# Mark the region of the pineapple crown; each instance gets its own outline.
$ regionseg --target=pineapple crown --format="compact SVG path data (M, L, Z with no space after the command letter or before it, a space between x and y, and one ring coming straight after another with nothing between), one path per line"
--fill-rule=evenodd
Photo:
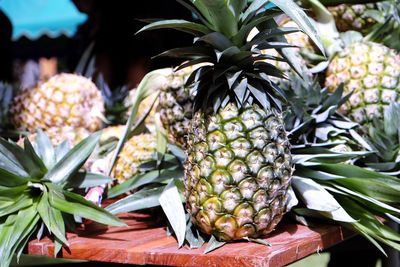
M286 90L289 105L285 114L285 121L286 129L290 134L292 143L297 144L318 143L330 141L341 137L348 134L351 129L357 127L357 124L342 116L337 111L340 106L347 101L351 93L343 97L343 83L333 93L329 93L328 88L321 88L318 80L310 77L305 81L301 79L294 73L289 73L290 86Z
M34 145L25 137L23 148L13 142L0 138L0 204L1 208L0 215L0 252L2 256L0 267L8 266L14 253L21 255L28 239L36 232L39 240L46 229L48 233L54 236L55 244L55 256L59 252L62 246L68 244L65 234L65 225L74 226L74 215L84 217L105 224L120 226L126 225L113 215L90 202L81 196L72 192L71 189L85 188L103 184L109 182L111 178L100 175L82 172L78 171L94 149L100 137L100 133L96 133L86 139L70 150L65 142L56 147L52 146L50 139L39 129Z
M379 119L374 119L372 125L369 127L367 137L367 142L375 153L372 154L367 157L359 160L366 166L370 167L378 171L387 172L397 172L394 174L398 175L400 170L400 159L399 155L400 149L400 104L392 102L386 110L385 109L383 122Z
M195 110L200 108L205 109L212 107L215 113L220 107L230 102L236 102L240 107L255 102L267 108L272 105L280 109L281 101L285 99L284 92L269 78L273 76L281 78L285 77L276 67L263 61L267 59L286 61L295 68L300 69L288 50L292 46L285 41L284 34L298 31L298 29L290 28L279 28L273 18L285 13L295 21L306 34L322 49L317 33L311 22L303 11L292 0L256 0L251 2L244 0L176 0L196 15L198 22L191 22L184 20L166 20L154 22L144 27L138 32L163 28L171 28L195 35L193 46L171 49L159 55L180 58L189 61L178 67L182 68L200 63L210 63L197 69L188 79L187 84L193 84L197 94L195 100ZM273 48L279 51L282 57L261 54L260 50ZM248 41L248 36L255 27L260 32Z

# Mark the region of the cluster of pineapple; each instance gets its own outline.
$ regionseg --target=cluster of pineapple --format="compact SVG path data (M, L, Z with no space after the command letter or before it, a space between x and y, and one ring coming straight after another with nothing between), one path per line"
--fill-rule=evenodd
M63 73L54 76L32 88L26 88L19 91L11 101L9 114L11 124L20 132L27 136L31 142L35 142L36 130L41 128L56 146L66 141L71 147L76 145L94 132L101 130L100 146L107 144L111 141L119 140L123 135L125 126L123 124L109 125L105 115L105 102L101 91L91 79L75 74ZM154 94L147 97L140 103L138 115L139 119L145 116L146 129L143 133L134 136L127 141L114 168L112 175L117 181L122 182L138 173L138 166L142 163L153 158L156 147L154 128L154 119L159 113L163 125L169 130L171 141L181 146L185 143L184 136L192 115L192 106L193 94L184 85L193 68L191 67L178 71L169 70L170 74L164 77L163 82L159 87L159 96ZM127 118L129 109L137 90L132 89L124 100L125 109L121 111L126 115L122 116ZM109 151L107 155L100 155L110 161L113 151ZM91 163L95 162L97 158L90 159ZM90 168L91 164L85 167ZM23 144L23 139L19 142Z
M390 104L399 101L400 79L400 57L399 52L384 45L362 39L338 50L326 47L326 51L333 51L324 70L313 76L319 76L312 91L296 91L293 83L299 78L288 72L292 65L274 64L276 60L289 61L271 50L293 49L283 44L281 39L286 32L280 28L268 29L265 25L274 26L276 10L265 11L256 0L251 4L241 1L216 7L208 1L195 1L187 5L194 11L201 23L169 22L151 24L142 29L175 28L189 32L196 36L193 46L172 50L164 54L187 59L178 69L172 69L155 84L157 88L141 102L136 121L142 120L145 127L139 132L128 134L129 138L123 146L112 169L111 176L120 183L135 177L142 172L141 164L157 159L156 123L159 119L167 132L169 142L184 150L187 157L183 163L186 206L194 224L204 232L225 241L259 237L272 231L288 209L291 180L295 171L292 154L300 143L294 143L292 135L298 131L299 122L308 116L328 130L310 127L299 134L302 146L312 144L317 138L324 139L332 138L333 143L348 143L346 139L331 137L329 130L340 132L346 130L338 128L353 121L368 128L375 121L383 118ZM100 146L106 146L110 139L120 140L126 126L114 126L105 128L104 101L98 89L89 79L74 74L59 74L34 88L23 90L15 97L11 110L11 122L20 130L32 132L38 128L42 129L57 143L66 138L73 145L90 134L103 128ZM311 25L301 9L288 0L289 11L279 1L273 2L290 17L299 19L303 33L290 33L286 35L289 43L308 49L294 49L301 64L316 64L303 54L317 53L322 47ZM375 5L343 5L329 8L329 14L335 18L339 31L356 30L366 35L377 21L362 14L368 9L375 9ZM301 100L300 109L294 108L293 128L288 127L288 107ZM111 149L100 157L102 161L112 161L112 153L119 153L115 149ZM342 85L347 98L330 98ZM138 96L138 90L132 92L126 101L128 106L135 102ZM277 79L290 78L290 84L280 83L284 90L277 86ZM258 25L258 33L249 40L250 31ZM266 19L260 19L262 12L271 12ZM336 145L332 151L341 150ZM303 128L312 125L305 122ZM293 21L289 26L293 32Z

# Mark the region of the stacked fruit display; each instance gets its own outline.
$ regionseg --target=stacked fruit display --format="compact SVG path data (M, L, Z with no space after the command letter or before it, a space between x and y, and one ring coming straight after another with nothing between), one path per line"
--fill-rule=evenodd
M257 31L247 26L263 8L257 0L249 6L195 1L187 5L200 19L195 23L183 21L162 21L146 26L142 30L172 28L196 35L194 46L167 51L162 55L186 58L183 67L201 62L206 64L196 69L186 82L187 92L195 92L190 101L193 115L189 126L180 128L187 132L184 145L171 137L168 147L158 137L157 156L151 162L154 168L142 168L152 178L147 182L132 186L135 180L140 181L144 174L138 175L110 190L109 197L133 191L133 194L113 204L108 208L111 212L135 210L161 204L181 245L188 229L178 228L185 220L184 212L179 216L180 197L175 197L178 203L173 208L175 214L168 214L170 203L163 202L171 186L179 186L180 174L177 170L183 165L183 180L187 211L191 216L191 222L203 232L212 236L207 252L222 242L243 239L261 242L257 238L273 230L286 211L291 209L303 223L311 217L319 217L339 222L363 235L381 249L376 240L397 248L399 235L380 222L378 218L384 217L390 220L399 214L397 197L386 195L398 191L399 181L391 171L398 151L397 138L395 148L389 155L372 156L382 144L382 138L391 138L383 130L379 131L378 139L373 126L385 117L396 118L392 102L398 101L399 79L399 67L398 52L369 38L345 43L353 34L336 31L336 25L341 30L356 30L361 32L355 36L371 34L380 24L380 20L360 15L361 10L377 8L376 12L389 19L390 13L383 14L380 5L342 5L327 9L315 1L308 1L315 13L311 15L317 19L316 27L331 26L319 29L327 55L321 54L318 41L307 19L300 19L302 12L293 5L281 6L279 2L271 1L287 13L280 29L272 20L257 26ZM180 98L170 92L168 97L171 109L164 111L173 120L173 114L180 118L180 107L171 105ZM192 246L198 246L197 241L186 235L186 241ZM225 12L223 19L217 19L216 10ZM173 144L183 147L186 156L182 155ZM139 200L148 199L147 206L140 205ZM309 36L294 32L298 27ZM333 30L328 36L321 29ZM169 135L177 129L167 127ZM305 63L312 68L311 72L304 68ZM388 190L380 196L382 186ZM149 204L154 196L160 200ZM385 236L382 232L390 232L392 237ZM157 185L161 180L169 186ZM391 115L383 116L389 109ZM155 175L164 172L171 175ZM389 158L390 164L382 163ZM266 13L277 11L266 9ZM350 25L346 29L339 25ZM292 44L301 48L290 48ZM284 34L289 44L285 44ZM282 76L288 80L281 82Z
M108 187L107 198L121 195L125 197L107 207L108 212L117 213L162 206L181 246L184 242L195 244L188 231L195 231L193 225L203 233L212 237L206 252L224 242L240 240L263 242L260 238L274 230L284 215L291 210L302 223L315 217L336 221L360 233L382 250L376 240L399 250L400 235L380 222L381 218L397 221L400 182L398 178L400 145L398 135L400 79L400 56L398 51L379 42L381 22L376 16L370 17L360 14L367 10L374 10L387 21L392 21L392 14L381 8L381 4L347 5L326 8L315 0L306 1L315 23L292 1L269 1L275 5L265 7L266 1L181 1L196 17L196 21L172 20L153 22L140 31L171 28L192 34L195 38L192 46L165 51L162 55L186 60L179 66L149 72L135 90L124 94L124 106L114 117L127 120L125 125L112 125L105 115L104 104L112 109L112 101L101 97L100 90L88 79L74 74L60 74L35 87L18 92L11 105L10 118L16 129L32 134L41 128L58 147L65 147L64 140L79 151L82 146L81 140L89 136L99 141L88 165L83 163L91 153L85 155L74 171L92 168L100 177L110 176L112 180L102 180ZM38 155L48 166L59 167L40 147L48 141L40 131L35 135L30 135L22 145L35 165ZM187 221L180 195L184 196L186 210L192 220ZM283 16L281 27L274 18ZM43 171L44 184L51 188ZM11 149L5 142L0 148ZM93 133L101 128L103 134ZM49 167L51 174L58 173ZM17 154L21 148L13 148Z

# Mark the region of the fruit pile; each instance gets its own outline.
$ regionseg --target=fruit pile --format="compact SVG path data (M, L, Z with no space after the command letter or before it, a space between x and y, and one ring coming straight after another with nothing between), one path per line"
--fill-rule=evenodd
M13 152L23 168L35 163L41 172L28 172L33 181L19 184L0 180L0 197L12 186L40 189L42 197L52 189L51 174L65 198L79 200L63 192L73 186L67 182L72 173L98 173L97 182L82 182L81 187L108 187L106 197L124 196L103 210L95 205L89 206L106 215L161 206L169 220L180 246L186 242L192 247L202 246L203 234L211 236L206 252L228 241L243 240L265 243L262 237L273 231L286 212L303 224L315 217L340 223L364 236L385 253L376 240L399 250L400 234L380 222L381 218L398 222L400 197L400 65L400 36L390 38L382 32L388 30L398 31L396 12L399 8L394 1L352 5L346 4L326 7L316 0L303 1L300 6L291 1L270 1L273 5L265 5L267 1L180 1L196 15L196 21L173 20L157 21L146 26L138 32L170 28L192 34L195 38L192 46L172 49L161 54L185 60L179 67L156 70L147 74L137 88L128 91L126 86L112 91L101 77L95 84L88 78L73 74L59 74L31 88L20 90L12 98L10 85L0 84L0 99L5 108L0 121L1 132L5 136L18 134L26 137L16 145L1 139L0 150L7 167L0 166L9 176L26 174L11 165L13 158L6 156L6 150ZM67 244L52 223L44 218L39 211L35 224L41 220L59 244ZM61 179L62 164L56 163L67 155L66 162L74 162L72 154L78 159ZM66 209L50 201L51 207L85 217L86 213ZM100 222L118 224L114 217L89 218ZM3 245L0 239L0 248L7 247L11 256L21 244ZM5 224L18 210L0 214ZM75 146L73 154L57 153L69 146ZM30 159L18 157L22 148ZM91 149L82 150L91 139ZM57 145L52 151L49 147L50 141ZM0 237L6 234L0 223ZM98 141L94 149L94 138Z

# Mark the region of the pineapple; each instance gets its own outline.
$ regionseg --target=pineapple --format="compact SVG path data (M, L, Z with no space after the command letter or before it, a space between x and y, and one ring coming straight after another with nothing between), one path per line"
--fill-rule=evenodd
M392 102L385 111L383 120L374 120L371 126L369 127L367 135L367 142L375 153L372 153L360 159L358 163L362 166L368 167L380 172L389 172L398 174L400 167L400 103L394 103Z
M185 86L187 79L194 69L194 67L193 66L170 73L167 78L168 81L166 86L161 86L159 100L160 108L160 118L163 125L168 132L170 141L179 146L184 147L186 141L185 139L189 128L189 124L192 117L193 109L194 92L189 87Z
M350 30L362 32L364 33L377 22L372 16L368 16L368 12L373 12L377 11L377 5L372 3L367 4L356 4L352 5L348 4L342 4L333 7L329 7L328 9L334 17L337 28L340 32L345 32Z
M39 128L46 130L50 128L66 126L74 128L83 128L91 132L101 129L102 123L101 117L104 117L104 104L100 93L96 86L88 79L82 76L64 73L54 76L47 81L34 88L22 90L15 96L11 110L11 121L18 129L33 132Z
M125 144L122 150L119 155L119 157L113 170L113 177L120 183L140 173L140 169L139 168L141 164L153 159L156 152L156 139L154 135L145 133L143 134L137 135L130 138Z
M194 34L196 38L193 46L174 49L163 54L190 60L186 65L193 65L203 62L212 63L198 68L189 79L196 90L193 119L189 128L187 148L187 159L184 164L185 172L185 188L186 206L194 224L207 234L213 234L218 240L227 241L257 237L271 232L287 210L288 189L293 170L291 161L290 146L279 107L279 90L270 76L280 76L279 71L273 66L260 61L266 58L258 50L277 47L273 41L281 40L282 36L277 37L269 31L277 26L273 18L259 19L264 15L271 15L272 10L266 10L255 2L248 6L248 1L196 0L197 1L181 1L196 14L204 24L176 20L168 21L159 21L145 27L140 31L164 28L172 28ZM301 25L311 25L306 16L293 2L287 1L284 7L289 7L302 21ZM260 33L254 37L252 45L246 45L246 40L252 28L248 25L260 26L263 21L272 28L259 27ZM305 32L312 33L312 28L305 27ZM314 40L318 39L312 34Z
M383 118L384 111L391 101L399 102L400 80L400 55L394 50L390 49L383 45L371 42L357 42L352 44L339 53L334 57L329 65L326 76L325 85L331 90L335 90L340 83L344 82L344 92L347 93L354 91L347 103L341 107L341 112L360 124L369 124L375 118Z
M287 192L292 172L290 147L280 113L274 109L265 109L256 104L240 107L233 103L229 103L225 108L220 108L217 114L209 114L199 111L195 113L189 135L188 152L188 158L185 164L186 179L185 180L187 207L195 222L203 231L209 234L213 233L221 240L227 240L241 239L247 236L254 237L271 232L282 217L286 210Z

